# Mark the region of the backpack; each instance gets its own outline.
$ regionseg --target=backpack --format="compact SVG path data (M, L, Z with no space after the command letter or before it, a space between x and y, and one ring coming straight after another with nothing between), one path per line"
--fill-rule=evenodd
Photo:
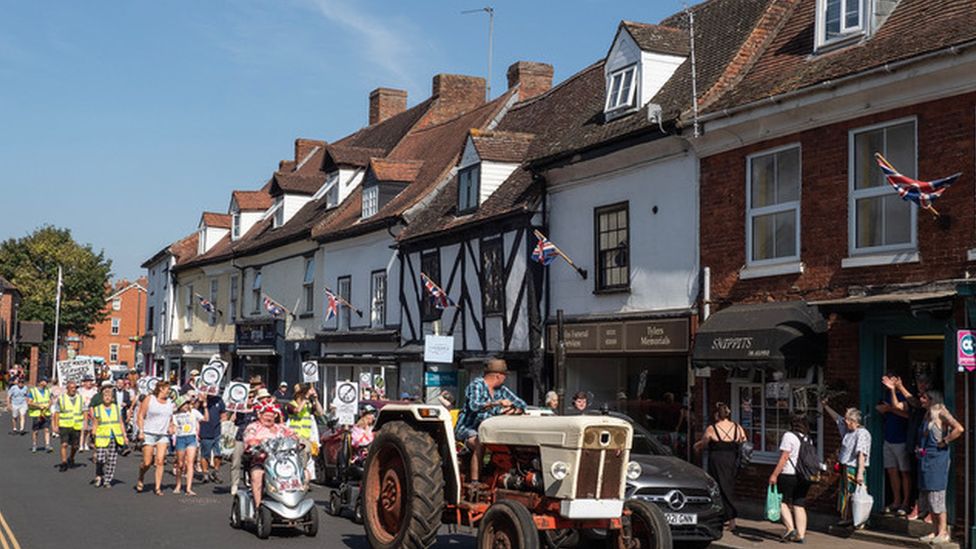
M816 448L812 443L808 436L797 433L793 433L800 441L800 448L798 454L798 459L793 464L797 475L808 482L814 483L819 482L821 473L823 468L819 460Z

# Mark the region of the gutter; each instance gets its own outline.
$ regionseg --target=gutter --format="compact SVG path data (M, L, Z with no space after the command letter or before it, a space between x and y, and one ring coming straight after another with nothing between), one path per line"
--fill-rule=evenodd
M883 64L864 71L821 82L807 87L771 96L748 103L702 115L698 117L699 123L712 121L724 118L729 118L741 113L768 105L775 105L791 99L819 91L832 89L857 80L884 73L892 73L907 66L945 55L959 55L965 50L976 45L976 39L964 43L954 45L917 56ZM686 121L678 121L679 127L685 127Z

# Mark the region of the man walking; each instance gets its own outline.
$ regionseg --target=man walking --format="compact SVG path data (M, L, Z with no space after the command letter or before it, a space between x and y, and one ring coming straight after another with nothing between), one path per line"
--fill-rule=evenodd
M37 386L30 389L28 396L28 414L31 418L32 440L32 453L37 453L37 433L43 431L45 444L44 448L47 453L52 453L53 451L50 445L50 435L51 392L48 386L48 381L46 377L41 377L38 382Z
M76 383L72 381L67 383L66 392L59 397L57 401L56 412L58 421L61 444L60 449L61 462L58 471L63 472L74 466L74 460L80 444L81 432L84 420L84 407L83 398L78 392Z
M227 419L226 408L223 400L218 396L206 396L207 420L199 424L200 449L200 470L203 476L202 482L211 481L217 483L222 482L218 475L221 464L221 455L219 441L221 433L221 422ZM211 460L214 468L210 470Z
M19 433L21 435L26 434L25 425L28 409L27 402L29 390L25 385L23 377L19 377L14 384L7 389L7 408L11 413L12 426L11 435Z

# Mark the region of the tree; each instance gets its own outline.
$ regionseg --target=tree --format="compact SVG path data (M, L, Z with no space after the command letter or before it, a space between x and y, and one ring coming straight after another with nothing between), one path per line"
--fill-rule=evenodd
M74 240L69 229L63 229L45 225L32 234L19 239L8 239L0 244L0 273L23 293L18 317L27 320L40 320L45 322L45 340L53 340L58 265L62 266L63 274L60 325L61 334L71 331L81 335L90 335L93 327L107 316L105 301L110 289L108 284L111 273L111 260L106 258L103 251L95 253L90 245L81 245Z

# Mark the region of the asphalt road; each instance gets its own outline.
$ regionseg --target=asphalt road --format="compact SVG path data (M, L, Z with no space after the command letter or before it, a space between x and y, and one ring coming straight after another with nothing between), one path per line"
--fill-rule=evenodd
M30 435L14 436L6 434L10 424L8 413L2 413L0 419L0 520L0 548L6 549L41 549L63 547L106 548L229 548L240 549L264 547L344 547L356 549L368 547L363 528L348 519L329 516L322 507L330 495L327 487L315 486L311 495L320 503L320 529L316 538L310 538L289 529L276 529L268 541L258 540L252 531L231 529L228 522L231 499L227 486L195 485L196 498L171 494L174 483L171 465L164 477L165 496L153 495L150 481L145 492L139 494L134 491L138 462L135 454L120 458L114 488L97 489L89 483L94 475L94 465L88 461L90 453L80 453L76 469L63 473L57 471L58 454L30 453ZM435 547L461 549L475 546L473 536L466 534L449 534L445 529ZM221 478L229 478L229 468L226 464L221 472ZM3 521L9 526L9 531L3 528Z

